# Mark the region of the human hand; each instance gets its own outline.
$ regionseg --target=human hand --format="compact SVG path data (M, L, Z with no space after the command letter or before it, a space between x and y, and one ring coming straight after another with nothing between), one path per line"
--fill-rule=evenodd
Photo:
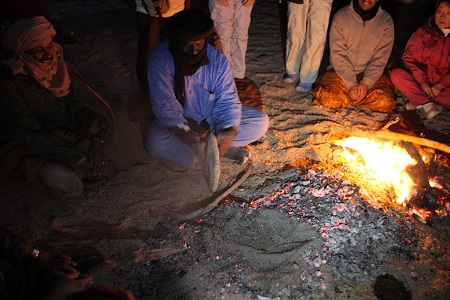
M192 130L190 130L189 126L185 125L182 127L177 126L169 127L169 130L179 139L184 143L190 145L195 143L198 142L196 135L194 134Z
M36 261L41 263L47 267L51 269L58 275L71 279L77 278L80 274L78 270L76 269L77 263L71 260L71 257L63 254L53 254L44 250L40 250L39 253L35 259Z
M229 1L227 0L218 0L216 1L220 4L219 5L226 7L230 6L229 5Z
M220 156L224 156L226 152L227 152L237 133L237 131L234 127L230 127L223 130L217 134L217 141L219 149L219 154Z
M431 91L432 91L434 97L437 97L441 92L444 88L444 86L438 83L437 83L431 87Z
M188 125L191 131L192 130L196 135L196 140L199 141L204 141L207 135L210 131L210 126L206 120L204 120L199 123L196 121L192 119L188 118L185 119L188 121Z
M420 86L422 90L428 97L433 98L435 97L433 96L435 96L433 91L429 85L430 84L426 83Z
M108 160L105 152L104 149L103 141L101 139L97 138L91 138L91 142L90 147L88 151L88 155L89 161L92 165L92 171L95 177L96 176L101 176L102 174L103 169L108 165Z
M360 83L351 87L349 91L350 97L353 100L354 104L360 104L360 103L364 98L366 95L368 88L367 84L363 82L360 82Z
M250 7L254 5L255 1L256 0L242 0L242 3L244 7Z

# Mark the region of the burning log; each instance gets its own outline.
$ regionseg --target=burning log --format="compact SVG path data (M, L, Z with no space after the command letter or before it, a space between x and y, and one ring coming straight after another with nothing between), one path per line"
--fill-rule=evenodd
M448 193L450 193L450 159L442 155L434 155L433 159L430 162L430 176L435 184L444 190Z
M419 211L423 210L432 211L442 207L439 202L439 198L437 194L431 187L429 182L430 176L426 165L416 147L411 142L399 141L385 141L373 138L373 134L369 139L367 135L363 137L349 137L333 141L333 144L343 147L339 156L343 157L342 163L347 166L350 173L354 172L353 178L356 184L360 185L371 194L384 194L387 199L400 203L412 210ZM388 130L380 130L386 132Z
M355 136L376 139L383 139L387 140L392 141L398 140L408 142L419 145L436 149L444 152L450 154L450 146L439 142L427 139L421 137L417 137L399 133L392 132L388 130L380 130L375 132L359 131L355 131L350 134L353 136Z
M420 155L415 147L411 146L406 146L408 142L413 144L431 148L450 154L450 146L433 140L415 136L393 132L388 129L391 125L396 123L400 120L398 118L395 120L387 123L381 130L370 132L358 130L351 132L352 136L368 138L369 139L377 139L391 141L403 141L402 145L408 150L408 152L418 163L418 167L409 168L408 174L409 172L416 180L416 184L423 189L430 189L429 182L430 175L425 171L426 167ZM419 173L427 174L427 176L421 176L413 175L420 169ZM431 162L430 168L437 165ZM344 133L340 133L341 135L345 135ZM441 165L440 169L442 169Z
M404 142L399 145L408 151L411 157L417 161L417 164L413 165L407 167L407 172L415 184L414 190L411 197L408 202L408 205L412 206L419 209L434 210L439 207L439 200L437 195L431 188L429 181L429 173L427 168L415 146L411 143L407 142Z

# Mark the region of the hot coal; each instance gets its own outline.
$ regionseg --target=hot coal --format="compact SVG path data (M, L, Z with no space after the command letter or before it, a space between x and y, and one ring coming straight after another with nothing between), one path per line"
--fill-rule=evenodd
M397 290L406 297L410 291L417 299L445 299L450 289L450 249L448 239L450 224L448 213L440 216L434 215L431 227L401 205L383 203L362 193L360 187L342 179L343 174L336 171L331 174L315 169L298 168L264 181L259 190L247 191L246 197L238 193L239 202L229 201L197 221L181 224L177 232L167 233L158 240L142 247L151 249L177 245L182 240L187 248L182 254L149 264L138 266L130 271L130 275L148 274L145 285L133 290L137 295L146 295L150 290L164 299L229 299L233 294L248 299L363 299L369 292L375 297L379 291L378 286L384 274L391 274L395 279L383 284L405 287ZM265 193L271 187L278 187L273 193ZM208 277L208 287L201 284ZM184 275L179 277L180 269Z

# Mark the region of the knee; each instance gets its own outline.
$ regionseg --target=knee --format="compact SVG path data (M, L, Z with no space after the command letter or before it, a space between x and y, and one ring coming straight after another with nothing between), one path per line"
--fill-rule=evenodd
M390 73L390 78L391 82L395 85L402 82L409 74L407 71L400 68L395 68L397 69L393 69Z
M255 139L258 139L264 135L267 131L269 126L269 119L268 115L264 112L257 109L253 112L252 121L253 125L254 123L253 129L255 137L258 137Z

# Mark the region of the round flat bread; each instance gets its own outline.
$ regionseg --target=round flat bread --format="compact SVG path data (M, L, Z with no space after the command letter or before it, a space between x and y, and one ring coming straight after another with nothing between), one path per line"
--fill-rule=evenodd
M216 136L212 133L208 133L206 140L206 175L209 187L213 193L217 190L220 177L220 159L218 145Z

